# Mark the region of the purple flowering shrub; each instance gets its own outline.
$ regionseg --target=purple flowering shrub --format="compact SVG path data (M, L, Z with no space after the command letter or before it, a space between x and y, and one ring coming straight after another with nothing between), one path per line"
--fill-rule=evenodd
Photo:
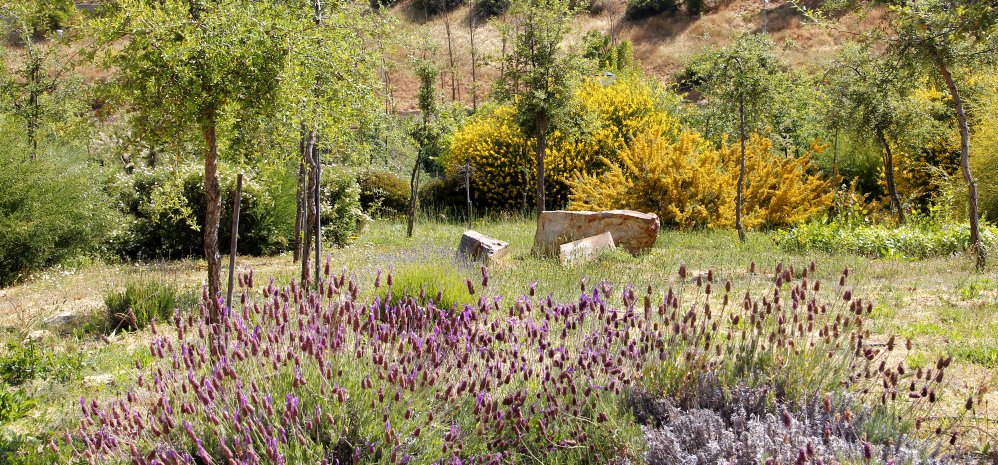
M241 300L232 308L205 299L197 312L177 312L170 327L151 326L153 364L140 366L138 383L125 397L102 402L80 398L80 426L51 448L67 460L85 463L179 464L338 463L606 463L617 460L643 461L644 440L628 399L634 392L654 392L690 402L704 378L719 379L724 385L763 388L780 404L790 405L849 386L886 405L935 398L934 384L944 370L914 373L893 361L894 339L875 342L862 322L871 307L844 289L845 273L838 288L822 291L811 267L798 273L784 268L754 296L752 288L739 298L728 281L716 297L714 272L692 277L682 267L679 287L656 295L650 286L641 298L631 286L616 291L607 281L590 288L583 280L578 301L560 304L530 291L510 302L478 293L477 305L439 309L433 296L412 295L387 305L381 297L362 302L360 284L345 273L330 276L328 260L324 279L316 286L256 287L252 271L240 276ZM853 430L849 411L835 406L833 435ZM374 282L375 295L392 296L393 275ZM466 282L468 293L475 295L478 283ZM483 267L481 287L488 287L488 272Z

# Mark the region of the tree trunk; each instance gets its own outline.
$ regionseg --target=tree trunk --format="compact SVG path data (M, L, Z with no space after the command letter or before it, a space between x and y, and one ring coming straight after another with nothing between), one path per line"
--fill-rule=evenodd
M316 136L315 131L311 130L309 133L308 141L306 145L306 149L303 155L308 166L307 187L307 192L305 196L305 225L303 237L303 244L301 258L301 281L303 285L309 282L310 278L310 266L311 262L310 255L313 237L312 232L315 229L316 221L315 215L316 207L315 199L316 175L315 163L312 154Z
M475 38L476 20L477 16L475 10L478 2L472 2L471 9L471 17L469 33L470 35L470 43L472 88L471 89L472 106L473 112L477 110L477 60L475 42Z
M305 232L305 224L307 215L306 210L306 198L307 188L305 172L305 160L307 144L305 128L304 122L302 124L299 149L300 161L299 159L298 182L296 196L296 208L295 231L293 258L293 263L297 263L300 259L302 255L302 250L303 240L302 236Z
M27 135L31 151L30 160L36 160L38 153L38 140L37 131L39 126L40 116L40 105L39 101L41 64L39 59L34 56L30 57L31 62L29 74L29 95L27 125Z
M877 136L879 141L883 147L883 160L888 191L892 208L895 212L899 224L905 222L905 216L897 190L894 172L893 153L889 143L883 133L878 132Z
M742 221L742 213L743 193L746 170L746 141L745 126L744 103L744 97L741 97L739 104L740 142L740 160L739 175L736 188L736 213L735 224L740 241L745 242L746 238L745 230Z
M537 183L536 212L539 221L541 213L546 209L545 200L545 172L544 161L546 150L546 138L548 126L548 119L546 114L539 114L536 119L536 147Z
M458 97L457 89L456 72L457 74L452 44L452 37L450 23L450 13L445 13L445 28L447 39L447 44L449 60L451 88L452 101L457 101Z
M208 266L208 281L209 297L214 301L219 296L220 288L220 273L221 259L218 244L218 235L220 224L221 203L220 188L217 172L217 137L216 133L217 121L216 111L212 108L205 113L202 125L202 130L206 148L205 159L205 185L206 207L204 239L204 248ZM213 321L217 322L218 316L214 303L211 310Z
M946 83L952 98L959 123L961 141L960 154L961 152L960 164L961 172L968 188L969 217L971 230L971 240L972 248L976 254L976 265L979 270L983 269L986 263L986 252L981 241L979 225L978 196L976 182L971 172L969 162L969 128L966 114L961 97L952 75L942 57L936 57L936 64Z
M422 160L422 153L418 153L413 167L410 182L410 186L411 190L408 208L407 231L407 237L411 238L413 234L415 214L416 214L419 172L419 168ZM423 152L421 148L419 152Z

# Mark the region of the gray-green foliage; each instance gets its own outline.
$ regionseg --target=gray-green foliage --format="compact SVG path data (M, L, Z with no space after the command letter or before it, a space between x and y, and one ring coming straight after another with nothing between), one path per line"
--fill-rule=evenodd
M323 234L326 239L338 246L344 246L353 240L364 225L365 218L360 203L360 190L354 176L346 170L340 168L324 169L321 178L322 185L320 194L322 201L320 208Z
M79 255L102 254L108 237L118 229L121 222L104 190L99 167L87 164L83 150L67 142L60 148L48 147L33 162L21 128L11 124L10 118L0 115L0 214L0 286L8 285L27 273Z
M179 258L201 254L203 241L205 199L202 167L188 163L175 166L136 169L130 174L119 174L117 183L118 205L130 218L128 233L116 238L117 251L128 258ZM240 253L254 255L277 253L287 250L293 236L293 224L295 212L294 178L285 175L289 170L285 165L266 167L260 174L250 171L245 172L241 200L240 225L238 248ZM223 208L221 221L223 225L230 225L237 169L224 164L220 168ZM220 231L219 238L222 244L228 244L231 229L224 227Z

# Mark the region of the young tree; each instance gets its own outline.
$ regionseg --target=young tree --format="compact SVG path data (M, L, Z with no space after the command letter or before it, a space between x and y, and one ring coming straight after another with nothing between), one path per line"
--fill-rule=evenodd
M737 124L741 150L738 181L736 186L735 225L741 242L746 240L745 231L742 222L742 210L746 163L745 147L749 133L762 127L764 114L771 110L767 107L773 98L778 81L785 79L774 52L772 42L764 36L756 35L742 35L731 45L721 50L712 57L708 67L703 88L708 99L714 100L721 110L721 115L737 115Z
M915 131L910 121L913 113L909 107L911 74L873 55L867 50L856 48L846 48L835 61L827 74L833 104L829 108L829 116L838 126L858 134L871 136L881 148L884 172L891 208L900 223L905 221L905 215L895 181L894 148L901 135Z
M581 63L572 54L562 51L560 46L568 31L572 12L569 0L519 0L512 5L511 14L519 25L513 32L513 52L504 60L502 77L497 83L496 91L500 99L511 101L517 106L520 124L526 132L534 134L537 184L536 211L538 218L545 209L545 173L544 160L547 147L547 137L552 124L568 111L572 89L582 69Z
M6 2L0 4L0 17L7 18L20 44L18 56L3 60L4 65L0 67L0 94L6 96L6 102L0 101L0 105L9 107L12 113L24 121L31 160L38 157L40 133L47 124L54 124L79 110L68 97L75 89L71 89L71 79L67 79L67 73L73 70L77 60L77 53L66 53L69 48L64 46L74 38L60 27L66 27L75 15L75 6L70 2L61 1L51 2L33 0L22 3Z
M985 266L986 252L981 241L979 218L977 184L970 168L970 132L967 109L964 104L966 85L961 77L962 70L971 70L978 66L995 62L998 57L998 4L991 0L846 0L827 7L840 7L842 3L853 8L885 7L889 14L883 27L870 33L870 39L884 41L893 61L899 65L933 70L943 83L951 98L960 133L960 167L962 176L967 186L972 248L976 255L976 265L980 269Z
M411 189L408 210L407 237L412 237L417 206L419 183L419 171L424 162L437 154L440 140L440 132L434 123L437 112L437 98L435 82L440 70L433 61L426 56L412 59L415 71L420 81L420 88L418 96L418 103L421 115L421 122L412 133L418 145L417 155L413 165L410 183Z
M281 16L277 9L267 3L244 0L221 0L210 2L191 0L118 0L109 16L97 20L94 24L105 64L116 71L117 94L130 111L183 131L200 132L203 148L206 206L204 240L204 250L208 265L208 290L213 299L219 295L221 258L218 243L221 200L217 169L219 158L219 123L224 114L265 104L273 99L287 51L284 45Z

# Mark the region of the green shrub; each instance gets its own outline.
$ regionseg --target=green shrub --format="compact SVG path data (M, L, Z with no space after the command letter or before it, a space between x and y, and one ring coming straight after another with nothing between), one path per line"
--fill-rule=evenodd
M322 186L321 193L322 202L321 209L322 228L325 239L339 246L344 246L350 242L360 230L365 219L360 202L360 190L353 175L341 169L327 169L322 172L321 182Z
M203 167L196 164L186 164L175 168L137 169L129 176L122 176L119 181L119 203L122 209L133 218L129 234L118 245L119 252L131 258L197 256L203 254L203 240L205 205ZM246 173L244 177L242 193L238 250L241 254L262 255L287 250L292 239L295 210L295 176L285 175ZM232 205L235 188L236 171L223 165L219 169L222 203L219 243L225 246L229 243Z
M870 257L919 259L937 256L945 256L963 252L970 246L970 229L966 224L945 224L916 218L900 226L865 224L829 219L808 223L777 234L776 240L780 247L789 252L801 252L809 250L817 250L833 253L846 252ZM981 230L981 236L986 248L991 249L998 245L998 229L984 224Z
M466 214L467 204L463 177L457 174L447 174L440 177L436 177L423 184L419 191L419 197L420 209L425 212L462 215Z
M675 0L628 0L627 5L627 16L632 19L639 19L665 13L671 13L677 11L678 8Z
M57 354L32 342L23 343L11 342L6 345L6 350L0 357L0 381L11 386L19 386L37 378L66 381L78 375L79 369L82 365L82 357L77 354Z
M176 309L189 309L197 304L198 300L197 294L193 292L180 292L173 286L154 281L135 281L127 284L124 290L108 294L105 298L105 304L108 314L108 321L111 329L140 329L146 327L151 320L168 321L174 316Z
M111 202L102 189L98 168L73 161L85 158L85 153L69 145L57 151L42 151L37 160L31 161L21 131L12 129L0 116L0 216L0 287L11 284L29 272L78 256L102 253L109 237L120 224L120 218L110 206Z
M511 0L476 0L475 5L476 13L484 17L491 17L500 15L506 12L509 8L511 4Z
M360 191L360 202L364 211L373 216L391 216L403 214L408 211L411 189L407 181L387 171L365 170L358 174L357 181Z
M0 425L4 425L25 416L34 406L36 401L25 394L23 390L10 391L4 386L0 385ZM4 457L1 453L0 457Z
M706 5L705 0L685 0L685 5L687 14L694 16L698 16L702 14L706 11Z

